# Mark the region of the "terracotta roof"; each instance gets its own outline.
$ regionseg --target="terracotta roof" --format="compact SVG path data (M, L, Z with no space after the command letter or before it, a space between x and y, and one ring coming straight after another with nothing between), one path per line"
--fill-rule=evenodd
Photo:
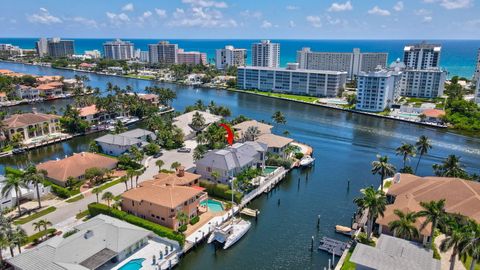
M397 183L394 182L388 190L387 194L395 197L395 204L388 205L383 217L377 218L377 223L387 226L390 221L398 219L393 212L396 208L404 211L418 211L423 209L419 203L442 199L446 199L446 212L460 214L471 218L480 223L480 183L472 181L464 180L459 178L439 177L420 177L409 174L400 174L400 181ZM422 232L422 234L430 234L430 228L428 225ZM424 220L420 219L416 222L419 224Z
M37 76L36 81L41 83L43 82L52 81L60 81L62 77L60 76L40 76L42 77L38 77Z
M201 175L190 173L185 171L183 176L181 176L177 173L160 173L154 176L154 180L149 184L158 186L165 185L170 185L183 186L188 185L192 183L201 177Z
M249 120L240 123L233 126L233 129L237 130L239 133L238 135L242 137L249 127L253 127L251 126L257 127L260 132L260 135L263 134L271 133L271 128L272 130L273 126L253 120Z
M99 112L97 109L95 104L93 105L88 106L80 108L79 109L79 114L80 116L84 116L93 115Z
M426 109L421 113L428 117L437 118L439 118L445 115L445 111L437 109Z
M258 137L257 142L263 143L267 145L269 147L281 148L293 142L293 139L272 134L268 133L270 134L264 134Z
M6 97L6 92L0 92L0 97Z
M41 84L35 88L37 89L40 90L49 90L61 88L63 85L63 83L53 82L52 83L42 84Z
M85 152L81 152L60 160L53 160L38 164L36 167L39 170L45 170L48 172L47 176L52 179L63 182L66 181L69 176L78 177L84 175L86 169L93 168L93 167L100 168L106 168L110 169L115 168L118 161L116 159L93 153Z
M3 121L7 128L13 128L26 126L48 121L52 120L53 119L59 119L60 117L61 116L51 114L35 113L26 113L22 114L16 114L11 116L7 118Z
M122 194L122 198L124 198L139 202L143 201L169 208L175 208L180 205L194 197L199 195L203 193L203 192L195 188L183 186L175 186L157 185L154 183L156 180L143 181L138 188L131 189Z
M0 74L4 75L13 73L13 71L5 69L0 69Z
M158 98L158 96L154 94L140 94L137 96L141 99L146 100L154 100Z

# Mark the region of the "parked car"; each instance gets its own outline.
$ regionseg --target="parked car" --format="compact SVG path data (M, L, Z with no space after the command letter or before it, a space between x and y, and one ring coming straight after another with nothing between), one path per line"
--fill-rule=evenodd
M160 152L155 154L154 153L153 158L158 158L162 156L164 154Z
M191 152L191 148L187 148L183 147L181 149L180 147L177 151L177 152L184 153L189 153Z

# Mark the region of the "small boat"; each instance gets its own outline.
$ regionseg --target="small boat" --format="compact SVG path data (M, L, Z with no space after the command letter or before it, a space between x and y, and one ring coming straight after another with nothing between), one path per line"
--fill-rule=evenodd
M314 163L315 159L316 158L311 158L313 157L306 155L308 156L303 157L300 161L300 163L299 163L301 167L306 167L310 166Z
M340 225L336 225L335 227L335 231L338 233L339 233L350 236L352 235L352 231L354 231L350 228L345 226Z
M250 228L252 224L248 221L244 220L240 218L232 218L232 220L225 223L220 226L216 227L213 232L208 239L208 243L213 243L211 242L216 241L223 244L223 249L227 249L234 244L243 237Z

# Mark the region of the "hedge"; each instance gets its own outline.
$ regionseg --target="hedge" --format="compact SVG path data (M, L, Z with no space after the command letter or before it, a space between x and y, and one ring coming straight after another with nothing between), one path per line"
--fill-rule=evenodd
M228 185L215 183L205 180L201 180L199 184L200 184L200 186L205 188L207 192L210 196L216 197L229 201L231 201L232 197L232 191L229 189ZM234 201L237 203L240 203L243 196L243 194L237 191L235 191Z
M191 224L189 225L193 225L199 222L200 219L199 216L196 216L192 218L189 223Z
M172 240L176 241L183 247L185 240L185 236L172 230L168 228L147 220L141 218L127 213L123 211L111 208L103 204L96 203L92 203L88 205L89 214L93 217L99 214L104 214L127 222L131 224L136 225L145 229L152 231L161 237L165 237Z
M67 199L71 197L80 193L80 191L79 189L71 190L68 189L55 184L49 181L45 181L44 184L46 186L50 186L51 188L51 192L55 194L57 196L64 199Z

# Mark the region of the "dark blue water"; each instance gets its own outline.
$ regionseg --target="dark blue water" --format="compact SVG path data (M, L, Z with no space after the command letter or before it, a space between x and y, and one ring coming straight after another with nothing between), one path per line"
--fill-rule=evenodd
M196 89L189 87L164 84L177 92L178 97L173 104L176 109L181 110L201 98L205 103L212 100L221 105L228 106L234 115L243 114L254 119L270 121L272 114L279 109L286 115L287 125L275 129L277 133L287 129L295 140L309 144L314 148L315 166L309 170L295 170L268 196L263 195L252 203L250 207L259 209L261 213L257 222L252 220L253 226L241 241L226 251L220 250L216 251L212 245L202 245L186 255L177 269L323 269L331 256L315 250L312 254L309 250L311 235L317 239L323 235L341 239L345 238L334 233L335 224L349 225L355 207L352 201L359 193L360 188L370 185L379 185L378 177L370 175L371 163L377 154L388 155L396 166L401 166L401 157L395 155L395 149L403 142L413 143L421 135L426 135L432 139L434 147L429 155L423 158L418 175L432 175L432 164L438 163L449 154L458 154L469 172L480 173L480 139L453 134L444 130L424 127L416 125L279 100L245 94L212 89ZM89 140L101 135L96 134L88 137L80 137L73 140L32 151L26 154L0 159L0 166L22 164L28 161L35 162L51 159L87 149ZM154 82L88 74L92 86L104 87L108 81L123 87L130 85L139 91ZM27 73L57 75L72 77L75 72L41 67L4 63L0 63L0 67ZM53 104L58 108L66 104L66 100L61 100L38 107L48 110ZM317 215L321 215L320 231L316 228ZM347 181L351 181L350 190L347 189ZM25 111L32 108L19 107Z
M403 47L408 43L418 43L418 40L272 40L281 44L281 65L284 66L289 62L296 61L296 51L304 47L310 47L315 51L328 51L351 52L353 48L359 48L363 51L368 52L389 52L389 62L402 57L403 51ZM463 76L469 78L473 75L477 51L480 47L480 40L432 40L431 42L440 43L443 47L441 59L441 66L448 70L451 76L456 75ZM207 57L212 60L215 56L215 49L222 48L226 45L233 45L239 48L247 48L249 57L251 44L259 40L170 40L171 43L177 43L182 48L186 50L193 50L207 53ZM97 49L103 51L102 43L111 39L75 39L75 43L76 53L80 54L87 50ZM0 38L0 43L10 43L25 48L33 48L37 38ZM136 47L142 50L147 50L147 45L158 42L158 40L144 39L127 39L134 43ZM246 61L250 62L250 57Z

